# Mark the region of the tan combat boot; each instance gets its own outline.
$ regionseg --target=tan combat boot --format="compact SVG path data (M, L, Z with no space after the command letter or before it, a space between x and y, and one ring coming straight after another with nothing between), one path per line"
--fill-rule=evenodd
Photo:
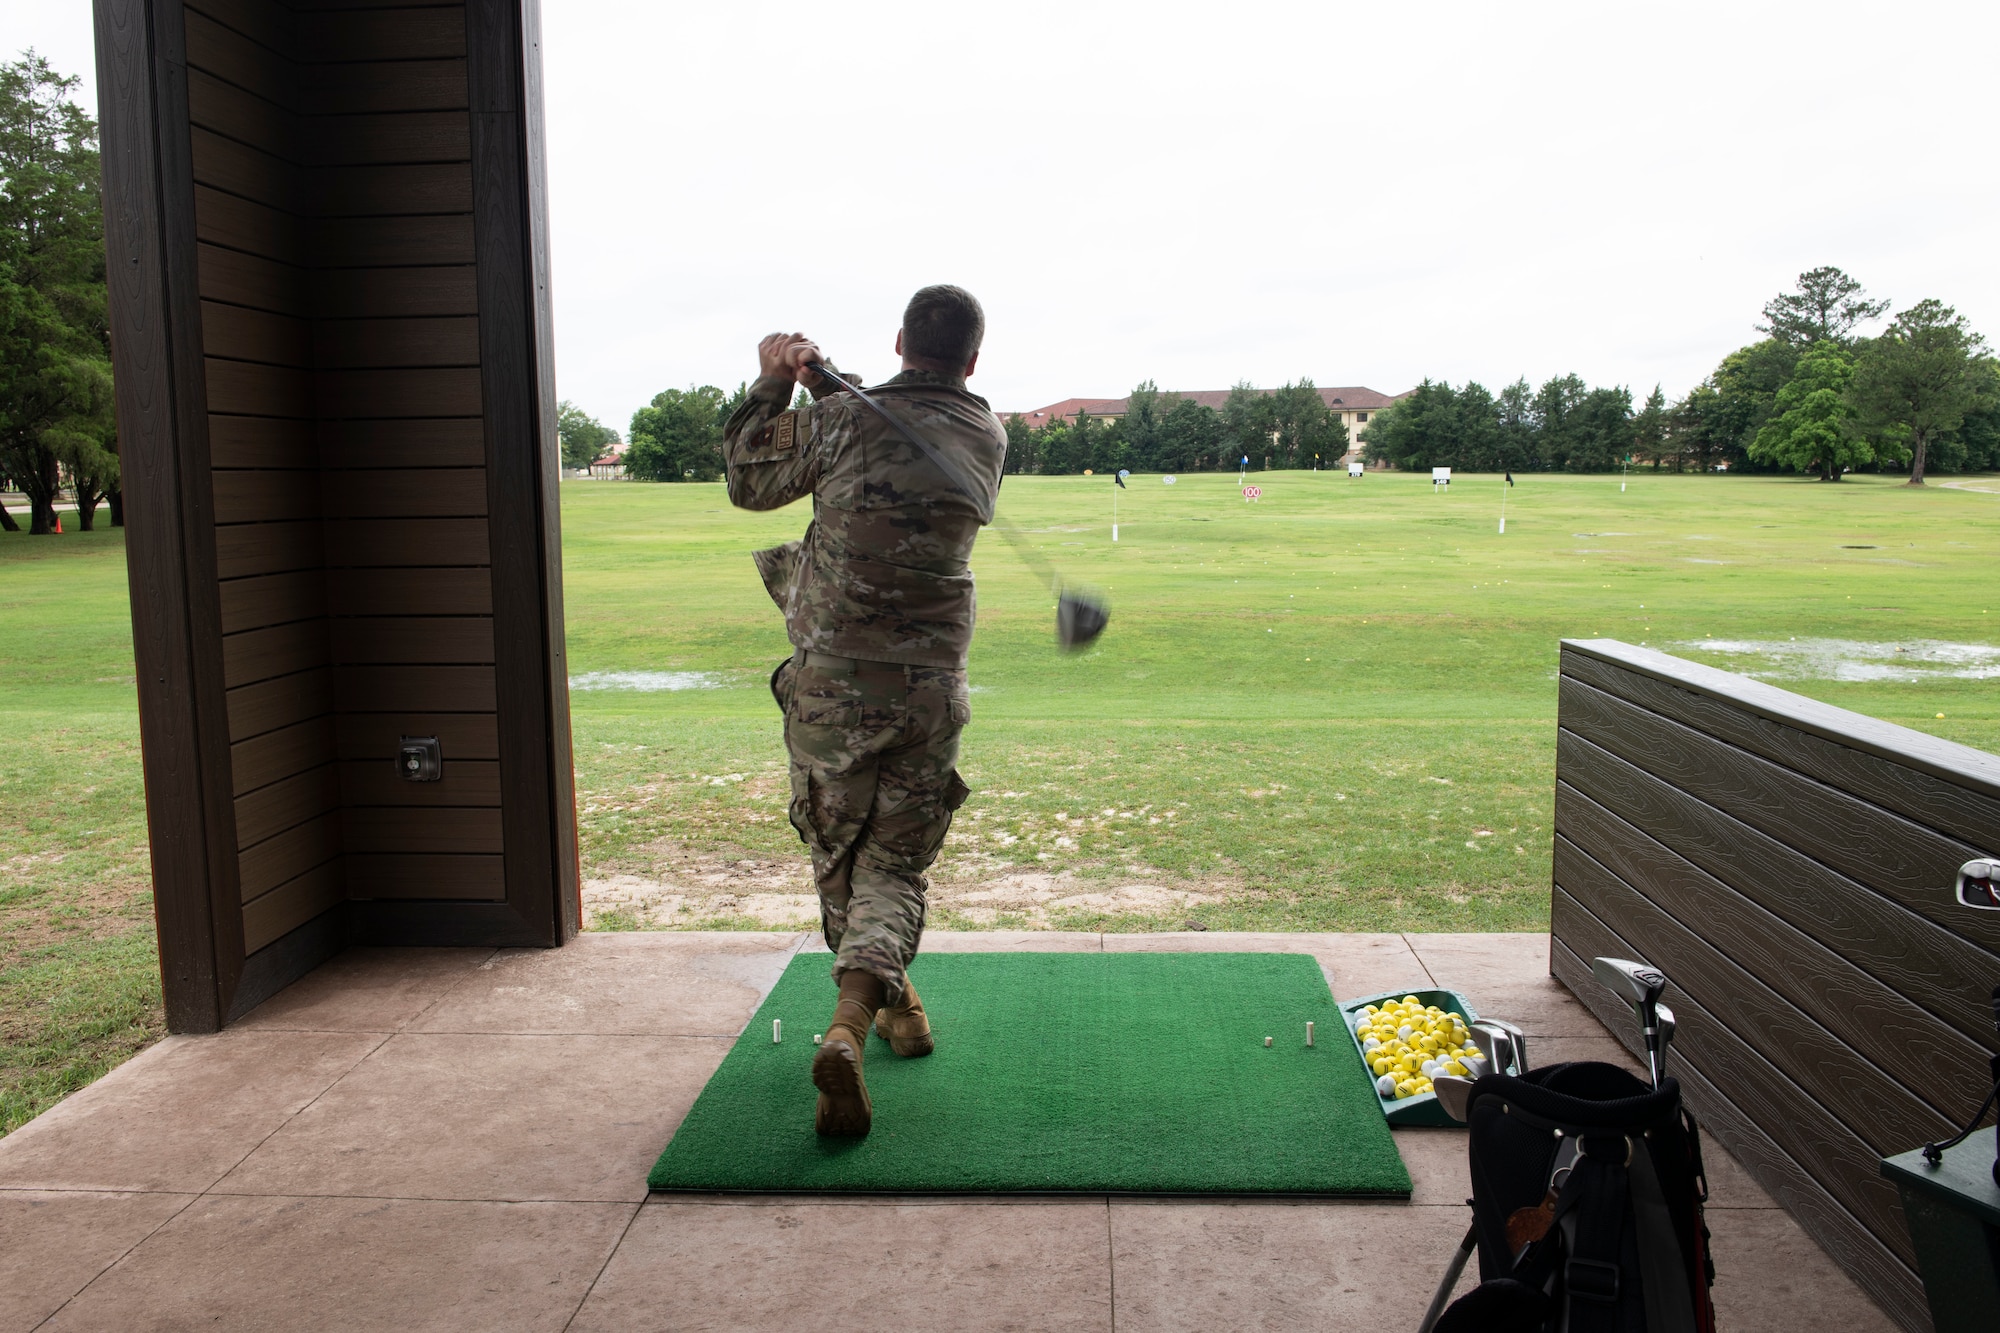
M882 1006L886 990L880 977L857 969L849 969L840 976L840 998L812 1064L812 1080L818 1091L815 1121L816 1132L825 1137L866 1137L872 1124L872 1108L863 1077L863 1057L871 1015Z
M935 1050L935 1044L921 1000L913 984L906 977L903 998L899 1004L878 1009L874 1017L876 1031L887 1041L898 1056L909 1058L927 1056Z

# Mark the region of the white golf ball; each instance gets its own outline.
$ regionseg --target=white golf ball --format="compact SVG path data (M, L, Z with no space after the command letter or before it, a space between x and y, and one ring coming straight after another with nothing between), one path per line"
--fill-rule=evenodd
M1413 1030L1412 1026L1408 1024L1404 1024L1398 1030L1398 1037L1407 1042L1410 1040L1413 1034Z
M1380 1039L1370 1035L1363 1040L1363 1048L1364 1052L1372 1051L1378 1048L1382 1045Z
M1421 1066L1421 1071L1425 1077L1434 1077L1439 1069L1438 1063L1434 1060L1425 1060Z
M1385 1074L1375 1079L1375 1086L1379 1096L1386 1097L1393 1097L1396 1089L1396 1079L1391 1075Z

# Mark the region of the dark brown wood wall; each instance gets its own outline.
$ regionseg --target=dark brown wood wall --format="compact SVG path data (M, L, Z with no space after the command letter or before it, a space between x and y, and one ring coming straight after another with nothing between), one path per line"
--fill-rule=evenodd
M1670 1064L1702 1124L1907 1328L1928 1328L1929 1316L1894 1186L1880 1176L1876 1159L1949 1134L1978 1101L1987 1055L1997 1049L1987 996L2000 975L2000 922L1954 907L1950 888L1963 861L2000 849L2000 758L1818 703L1755 681L1613 641L1564 642L1561 663L1551 970L1636 1050L1632 1017L1589 977L1589 959L1605 954L1643 959L1667 972L1679 1029Z
M351 935L387 942L559 943L576 929L576 877L553 458L553 393L539 149L537 15L517 0L432 4L379 0L98 0L101 69L107 82L107 171L121 418L142 515L132 528L131 559L162 942L175 1029L216 1027ZM446 778L432 785L401 782L393 763L402 734L439 735Z

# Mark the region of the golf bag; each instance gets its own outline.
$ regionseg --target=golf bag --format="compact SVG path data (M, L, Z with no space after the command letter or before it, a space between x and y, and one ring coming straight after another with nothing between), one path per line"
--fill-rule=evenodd
M1709 1288L1714 1278L1702 1208L1707 1196L1696 1123L1683 1107L1677 1082L1667 1077L1657 1091L1617 1066L1579 1061L1535 1069L1520 1077L1492 1073L1479 1079L1468 1096L1469 1152L1481 1286L1449 1307L1435 1328L1443 1333L1714 1333Z

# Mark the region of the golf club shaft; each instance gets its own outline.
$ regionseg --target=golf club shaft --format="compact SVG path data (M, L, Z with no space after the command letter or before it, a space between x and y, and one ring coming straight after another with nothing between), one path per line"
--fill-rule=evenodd
M853 395L877 414L906 440L914 445L938 467L955 488L976 503L976 489L957 467L863 390L845 380L822 363L812 362L805 368ZM997 507L989 522L1035 575L1050 586L1052 593L1059 594L1063 584L1061 577L1029 544L1012 521L997 512Z

